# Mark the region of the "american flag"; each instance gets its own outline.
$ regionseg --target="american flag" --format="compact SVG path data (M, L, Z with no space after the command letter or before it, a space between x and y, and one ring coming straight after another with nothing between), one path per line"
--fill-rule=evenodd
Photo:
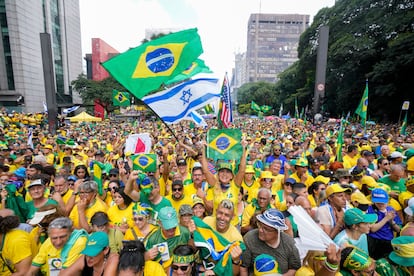
M223 82L221 94L222 94L220 104L220 120L222 124L225 128L229 128L231 123L232 121L233 123L232 110L231 101L230 88L227 74L226 72Z

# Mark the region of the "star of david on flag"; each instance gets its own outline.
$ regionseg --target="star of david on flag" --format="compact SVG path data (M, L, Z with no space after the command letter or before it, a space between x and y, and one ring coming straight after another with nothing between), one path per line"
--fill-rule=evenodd
M180 99L183 101L183 105L188 104L190 101L190 99L192 95L190 89L186 90L183 90L182 95Z
M220 159L229 160L235 160L240 159L243 149L240 143L242 134L239 129L210 129L207 134L207 145L208 143L207 157L216 160Z

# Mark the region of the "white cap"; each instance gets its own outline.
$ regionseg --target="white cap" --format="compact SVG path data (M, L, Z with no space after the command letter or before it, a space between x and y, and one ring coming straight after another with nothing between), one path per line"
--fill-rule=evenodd
M409 199L407 206L404 210L405 213L410 216L413 216L414 210L414 197L413 197Z
M31 225L36 225L40 223L43 219L46 216L54 213L58 210L54 209L50 209L52 210L49 210L41 212L35 212L34 217L27 223Z
M194 162L193 168L199 167L203 167L202 166L200 162Z
M406 157L407 156L403 156L402 153L401 153L397 151L393 151L395 152L391 153L390 158L394 159L395 158L401 158L405 159Z

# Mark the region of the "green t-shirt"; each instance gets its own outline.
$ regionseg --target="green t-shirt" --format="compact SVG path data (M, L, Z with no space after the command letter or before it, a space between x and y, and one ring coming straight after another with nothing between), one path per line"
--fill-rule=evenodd
M389 175L386 175L378 180L378 182L383 183L387 185L391 188L391 191L401 193L406 191L405 181L406 180L402 178L397 182L391 180Z
M34 206L33 200L32 200L28 202L27 201L27 206L29 211L28 214L28 219L34 218L33 217L35 213L35 212L39 209ZM51 199L48 199L44 206L48 205L52 205L52 204L57 206L58 204L55 200Z

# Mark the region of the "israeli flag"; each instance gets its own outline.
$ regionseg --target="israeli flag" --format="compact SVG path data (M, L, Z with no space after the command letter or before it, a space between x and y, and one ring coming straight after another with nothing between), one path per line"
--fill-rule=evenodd
M207 124L202 116L196 111L192 111L189 115L189 116L194 122L195 123L199 126L205 127L206 125L207 127Z
M72 112L77 110L80 106L78 104L77 106L73 106L69 108L66 108L62 110L62 114L68 114Z
M220 96L220 88L219 79L203 78L191 80L161 92L150 95L143 98L142 101L152 109L164 122L170 124L178 122L189 117L191 112L195 111L209 103L217 100Z

